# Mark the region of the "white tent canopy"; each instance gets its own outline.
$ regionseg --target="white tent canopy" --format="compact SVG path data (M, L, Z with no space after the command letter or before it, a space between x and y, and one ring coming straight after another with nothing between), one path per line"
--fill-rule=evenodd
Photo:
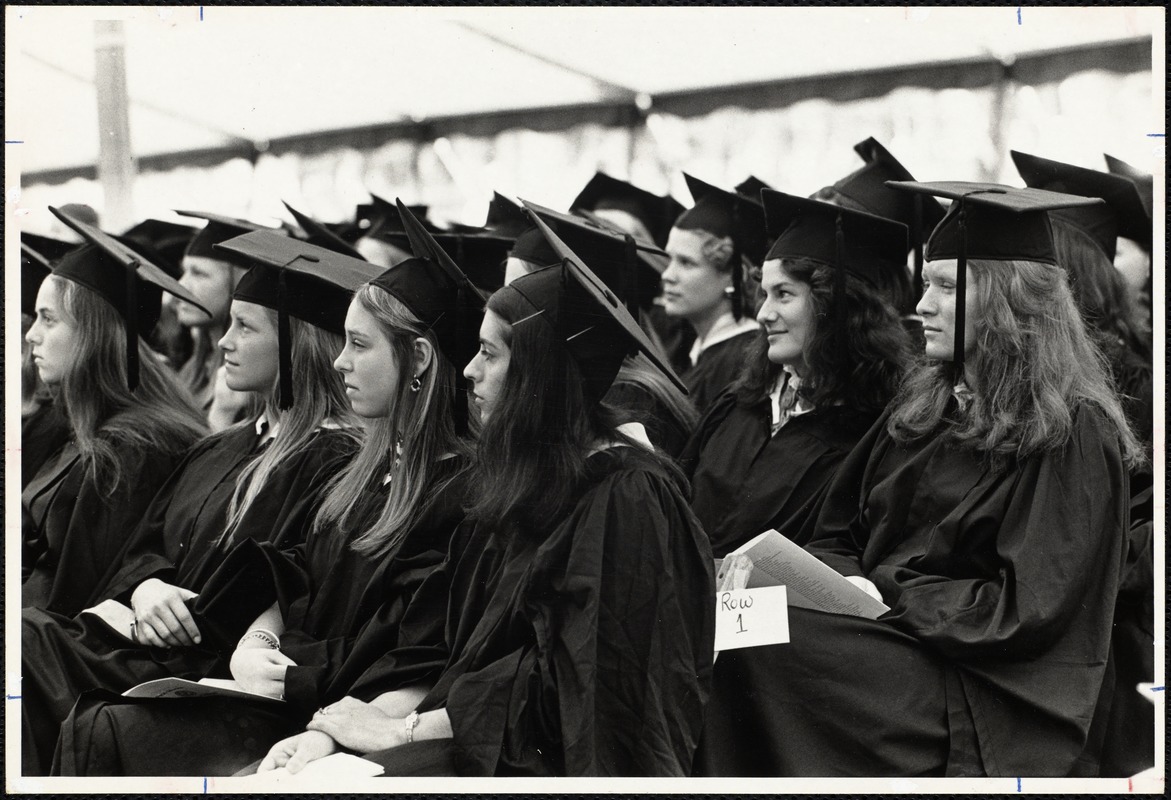
M1046 49L1162 35L1162 8L901 8L404 8L202 7L7 7L6 141L9 160L26 173L96 164L98 143L94 55L94 20L124 19L131 141L135 157L265 142L292 135L454 115L599 103L625 98L643 106L664 92L993 56L1003 61Z

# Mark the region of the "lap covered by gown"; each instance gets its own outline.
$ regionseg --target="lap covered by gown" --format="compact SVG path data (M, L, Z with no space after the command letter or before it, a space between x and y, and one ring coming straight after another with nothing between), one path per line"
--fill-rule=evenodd
M169 699L165 701L134 701L101 689L83 694L62 729L53 764L53 774L65 776L103 776L130 775L147 777L184 775L199 776L230 776L266 755L272 742L302 731L307 720L288 715L282 703L224 698ZM132 746L141 730L168 731L173 739L150 747Z
M721 652L715 665L712 698L707 708L704 738L696 755L695 774L699 776L779 777L914 776L944 775L949 758L949 697L947 668L912 637L878 621L791 607L789 611L790 643Z

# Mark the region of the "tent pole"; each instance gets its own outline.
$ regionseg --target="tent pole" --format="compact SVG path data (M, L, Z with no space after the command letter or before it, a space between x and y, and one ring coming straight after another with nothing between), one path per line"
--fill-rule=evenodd
M133 189L136 167L131 148L128 115L129 102L126 77L123 22L119 20L97 20L95 24L96 93L98 106L99 144L98 178L104 190L105 206L102 216L103 227L113 230L121 230L134 222L133 203Z

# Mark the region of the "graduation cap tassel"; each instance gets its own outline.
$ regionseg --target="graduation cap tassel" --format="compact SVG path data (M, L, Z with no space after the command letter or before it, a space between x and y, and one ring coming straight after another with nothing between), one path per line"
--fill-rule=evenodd
M966 205L961 197L957 221L958 225L958 241L954 325L954 341L953 362L957 382L962 378L965 352L964 332L966 323L966 274L967 270Z
M739 202L737 198L733 201L732 212L732 224L734 229L732 233L733 248L730 262L731 270L731 302L733 317L738 323L744 315L742 261L739 238L735 229L739 215Z
M468 406L469 398L468 394L469 390L468 380L463 376L463 364L456 364L456 401L454 411L454 424L457 435L467 434L469 427ZM461 282L457 288L453 337L456 344L456 353L461 349L459 343L464 342L463 327L466 322L466 309L468 300L465 286Z
M286 274L285 269L280 269L278 275L277 295L278 317L278 367L279 373L278 384L278 408L283 411L292 407L293 403L290 325L287 310L287 297Z
M637 257L637 245L633 237L629 234L625 234L624 241L624 256L625 268L622 273L621 285L623 296L627 309L634 318L638 319L639 311L638 304L640 295L639 286L639 273Z
M132 262L126 270L126 310L125 321L127 383L128 389L133 392L137 388L139 381L138 341L139 337L138 328L139 303L138 296L137 262Z
M913 198L913 213L911 231L913 245L914 263L912 285L914 296L916 300L922 296L923 289L922 274L924 260L923 229L923 198L916 194Z
M834 271L834 299L833 297L835 335L841 368L844 374L849 362L849 353L846 305L846 272L848 268L842 214L836 215L835 234L836 263Z

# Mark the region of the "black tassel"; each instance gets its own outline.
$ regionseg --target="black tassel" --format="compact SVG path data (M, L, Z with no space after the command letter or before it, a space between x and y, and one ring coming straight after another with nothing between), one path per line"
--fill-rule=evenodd
M914 256L914 264L912 284L914 297L916 301L922 296L923 290L922 272L924 260L923 209L923 198L916 194L913 198L913 215L911 232Z
M625 264L620 284L620 289L628 311L637 320L639 312L638 304L640 296L640 271L638 267L637 245L633 237L629 234L625 234L624 260Z
M467 435L469 428L468 403L470 399L469 394L469 382L463 375L464 364L455 364L456 378L456 399L454 411L454 425L457 435ZM463 328L467 321L467 305L469 301L464 283L458 284L456 300L452 351L458 354L465 355L461 345L465 340ZM437 364L432 367L437 369Z
M839 362L844 378L848 378L848 366L850 361L846 296L846 273L848 266L842 215L839 213L836 218L835 229L835 251L836 259L834 280L833 315Z
M290 325L287 310L287 298L286 273L285 269L280 269L278 276L278 294L277 298L278 314L278 341L279 373L278 408L283 411L293 407L293 402Z
M739 215L739 200L734 198L732 208L731 233L733 248L730 262L731 272L731 301L732 313L736 321L740 321L744 315L743 280L742 258L737 230Z
M966 216L966 206L963 198L959 198L960 206L958 215L959 242L958 242L954 324L954 342L953 363L957 382L962 378L963 373L965 346L964 333L966 322L966 269L967 265Z
M137 388L139 381L139 371L138 346L139 334L138 330L139 314L137 266L137 262L133 262L126 268L126 309L125 320L127 387L132 392Z

